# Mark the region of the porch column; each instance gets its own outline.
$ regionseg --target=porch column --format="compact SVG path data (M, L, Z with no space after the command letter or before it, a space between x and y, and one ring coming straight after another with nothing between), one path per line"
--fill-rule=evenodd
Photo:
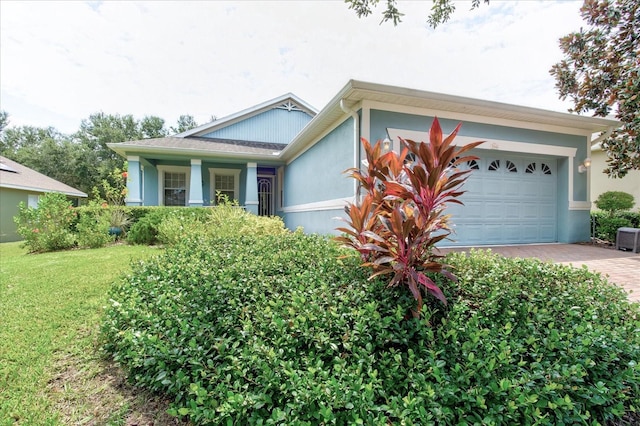
M191 159L190 184L189 191L189 195L188 206L203 206L204 200L203 202L202 171L202 163L200 159Z
M141 188L141 165L139 156L128 156L127 159L128 163L127 180L127 194L125 200L125 204L128 206L138 206L142 205Z
M245 209L248 211L257 215L259 203L258 199L257 176L257 163L247 163L247 172L245 194Z

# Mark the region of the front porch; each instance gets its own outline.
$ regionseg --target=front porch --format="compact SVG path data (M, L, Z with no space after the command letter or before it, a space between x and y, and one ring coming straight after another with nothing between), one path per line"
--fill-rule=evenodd
M218 195L224 195L230 200L235 200L248 211L260 216L269 216L276 215L282 203L282 166L277 164L265 164L254 162L226 161L219 159L211 159L193 158L181 160L165 159L154 159L137 156L127 156L128 170L126 204L132 206L212 206L217 203Z

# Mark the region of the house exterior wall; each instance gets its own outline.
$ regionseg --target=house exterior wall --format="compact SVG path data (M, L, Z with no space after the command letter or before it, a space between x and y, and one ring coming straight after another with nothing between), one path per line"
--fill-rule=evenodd
M592 151L591 156L592 163L590 171L591 177L591 200L595 202L599 195L608 191L621 191L633 195L635 202L633 210L640 210L640 170L632 170L623 179L615 178L611 178L602 171L607 167L606 161L607 159L606 153L600 149ZM597 209L594 203L593 208Z
M289 143L293 138L312 118L307 113L297 110L288 111L284 109L275 108L252 117L206 134L203 137L276 143Z
M284 174L284 202L283 215L286 226L290 229L295 229L301 225L306 232L331 233L340 223L332 219L343 214L344 199L352 199L354 192L353 180L344 174L345 170L353 166L354 160L354 127L352 118L348 118L337 126L311 147L288 164Z
M21 202L28 203L28 194L41 195L38 193L9 188L0 188L0 242L20 241L22 238L17 232L17 227L12 218L19 213L19 203Z

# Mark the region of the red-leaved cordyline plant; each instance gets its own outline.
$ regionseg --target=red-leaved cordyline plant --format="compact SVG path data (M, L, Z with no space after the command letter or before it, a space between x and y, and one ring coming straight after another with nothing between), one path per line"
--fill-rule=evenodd
M482 143L476 142L457 148L453 143L461 124L445 139L437 117L430 128L428 143L400 139L403 148L400 154L392 151L383 154L380 142L372 146L366 139L362 138L367 158L367 169L352 168L345 171L359 182L363 195L356 203L346 205L347 217L343 219L349 226L336 229L344 234L336 240L359 251L364 265L373 269L370 279L382 275L392 274L389 286L406 285L417 302L417 308L411 312L415 317L419 316L423 305L422 294L423 289L446 304L446 299L441 290L425 273L430 272L440 273L452 280L456 278L439 259L443 257L433 253L435 244L450 235L449 215L443 214L447 203L463 204L457 198L465 192L459 189L468 177L469 169L462 170L457 166L478 158L471 155L461 155ZM411 161L407 161L409 153L413 154Z

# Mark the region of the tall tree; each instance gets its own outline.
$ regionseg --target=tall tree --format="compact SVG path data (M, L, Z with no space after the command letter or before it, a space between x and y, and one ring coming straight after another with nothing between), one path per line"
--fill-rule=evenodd
M173 134L178 134L199 126L195 119L192 115L180 115L177 121L177 124L174 128L173 125L170 129Z
M610 177L623 177L632 169L640 170L640 2L636 0L585 0L580 12L589 27L570 34L560 39L560 46L565 56L563 60L553 66L550 72L556 78L556 85L561 99L571 98L574 105L570 111L580 113L589 112L596 116L607 116L613 112L622 125L602 140L602 147L609 157L606 172Z
M155 116L145 116L140 122L140 133L143 138L159 138L167 136L168 133L164 126L166 122L162 118Z
M456 6L454 0L433 0L431 12L427 18L428 24L434 28L448 21L455 10ZM380 0L345 0L350 9L354 10L359 18L367 17L372 13L374 8L380 3ZM400 12L397 6L397 0L384 0L385 8L382 13L383 17L381 23L392 21L395 26L402 21L401 19L404 14ZM482 1L488 5L490 0L471 0L471 10L479 7Z
M91 180L78 172L79 160L83 160L83 146L72 142L68 136L62 134L52 127L44 128L39 128L31 126L18 126L20 127L4 128L0 135L0 154L48 176L86 192L90 189ZM95 163L86 168L93 171Z
M9 115L6 111L2 110L0 112L0 135L8 125L9 123Z

